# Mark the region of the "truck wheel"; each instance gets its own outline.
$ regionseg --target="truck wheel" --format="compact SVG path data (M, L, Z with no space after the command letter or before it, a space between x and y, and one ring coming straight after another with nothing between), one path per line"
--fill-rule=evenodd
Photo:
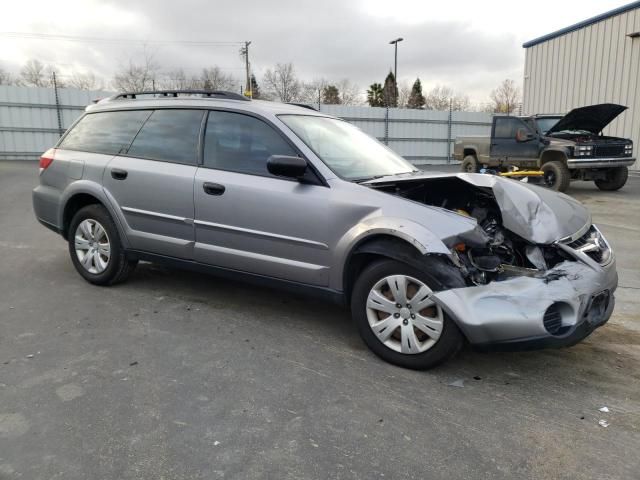
M599 189L605 191L614 191L618 190L624 186L628 178L628 167L617 167L606 170L606 179L598 179L594 181L594 182Z
M553 190L562 192L566 191L569 186L571 178L571 175L566 164L560 161L549 161L543 165L541 169L544 174L545 185L549 188Z
M478 165L476 157L472 155L465 156L461 165L461 171L467 173L478 173Z
M355 282L351 302L352 315L361 336L369 348L377 355L386 361L405 368L422 370L434 367L455 355L463 344L463 335L441 306L431 300L430 295L437 286L437 282L426 272L394 260L381 260L370 265L363 271Z

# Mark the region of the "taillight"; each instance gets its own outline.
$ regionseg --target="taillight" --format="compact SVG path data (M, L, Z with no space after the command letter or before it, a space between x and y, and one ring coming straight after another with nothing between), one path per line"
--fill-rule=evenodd
M55 154L55 150L56 149L52 148L48 150L40 157L39 164L39 170L40 174L50 166L54 159Z

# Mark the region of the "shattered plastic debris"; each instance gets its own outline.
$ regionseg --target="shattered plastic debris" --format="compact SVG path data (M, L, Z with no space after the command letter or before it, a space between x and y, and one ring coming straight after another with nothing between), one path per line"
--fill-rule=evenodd
M214 440L214 446L216 446L220 445L220 442L216 440L215 442Z
M600 412L608 413L610 411L608 407L604 406L599 409Z
M598 423L601 427L605 427L605 428L609 426L609 422L603 419L600 419L598 422Z
M34 354L29 354L25 356L29 359L34 358Z
M450 386L461 388L465 387L464 386L464 379L458 379L448 384Z

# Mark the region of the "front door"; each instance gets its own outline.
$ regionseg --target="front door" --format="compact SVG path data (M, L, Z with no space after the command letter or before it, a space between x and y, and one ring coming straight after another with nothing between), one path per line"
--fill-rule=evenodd
M191 260L193 254L193 245L195 237L193 224L194 214L193 185L197 167L198 141L204 110L167 109L154 111L144 125L125 154L114 157L105 168L103 184L106 192L114 200L124 217L127 237L133 249Z
M539 153L539 142L537 137L524 141L518 141L517 136L518 129L524 129L528 132L534 133L527 124L519 118L506 116L504 117L495 117L491 141L491 158L500 161L500 163L519 165L536 161Z
M267 159L272 155L298 155L294 148L281 133L259 118L235 112L211 111L207 122L204 150L204 164L196 173L194 192L196 242L193 256L197 261L226 268L303 283L324 286L328 284L330 259L328 246L329 200L330 189L326 186L307 184L273 176L267 170Z

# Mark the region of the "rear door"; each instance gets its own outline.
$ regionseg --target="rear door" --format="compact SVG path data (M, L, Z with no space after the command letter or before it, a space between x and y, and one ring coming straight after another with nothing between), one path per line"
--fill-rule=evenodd
M195 239L193 222L194 214L193 185L199 153L200 132L205 111L185 109L160 109L152 112L128 148L110 161L105 170L103 184L109 196L121 211L126 223L127 236L133 249L191 260L193 254L193 243Z
M524 129L528 132L535 134L528 125L519 118L515 117L503 116L505 117L494 117L494 120L491 143L491 158L502 163L516 163L533 161L537 160L539 149L539 143L537 138L520 142L516 139L516 135L519 129Z
M267 159L272 155L299 155L282 133L262 119L238 112L210 111L206 128L203 165L197 172L194 189L196 238L194 257L197 261L231 269L314 285L327 285L329 276L329 187L317 184L307 184L271 175L267 169Z

